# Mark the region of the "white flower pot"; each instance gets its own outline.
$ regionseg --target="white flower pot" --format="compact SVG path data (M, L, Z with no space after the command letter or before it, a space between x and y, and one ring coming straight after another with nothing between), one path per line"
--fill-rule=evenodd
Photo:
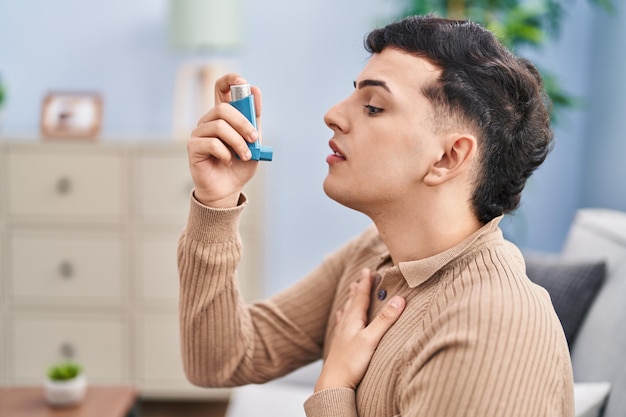
M61 381L46 379L44 383L44 387L46 399L49 405L56 407L62 407L76 405L82 401L85 395L87 385L87 381L85 375L81 374L71 380Z

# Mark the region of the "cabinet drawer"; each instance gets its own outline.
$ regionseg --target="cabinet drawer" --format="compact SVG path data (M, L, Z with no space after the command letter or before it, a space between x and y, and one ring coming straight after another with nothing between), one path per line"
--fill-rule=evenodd
M169 380L186 381L183 368L180 347L180 342L178 320L176 315L143 315L137 324L135 336L137 349L136 354L138 378L144 380Z
M127 349L122 343L126 337L123 323L117 317L54 317L49 315L38 317L34 315L24 316L16 316L11 324L11 345L12 357L6 362L10 364L9 377L16 383L40 383L47 368L53 363L66 359L72 359L81 363L89 380L97 382L120 382L128 379Z
M178 304L179 284L179 279L177 265L177 245L180 232L163 233L153 232L155 233L145 232L138 239L137 255L136 294L141 298L143 302L149 304L162 303L174 305Z
M176 314L169 315L163 314L146 314L146 316L138 316L134 334L135 339L134 344L135 348L134 357L136 368L136 376L137 382L141 388L142 395L148 398L179 397L183 398L222 399L228 399L230 389L214 389L200 388L193 385L188 381L184 373L180 349L178 320Z
M5 332L5 315L0 306L0 341L1 339L0 346L0 388L7 383L6 379L5 366L6 359L5 358L5 353L7 346L7 336Z
M140 220L147 223L185 224L189 206L189 198L193 185L189 171L187 156L182 152L178 154L161 155L157 153L140 155L136 161L137 193L135 194L137 199L137 214Z
M2 310L2 306L5 304L6 286L6 276L5 272L6 270L7 258L5 253L4 240L5 235L6 237L6 232L3 228L2 221L0 217L0 314Z
M91 221L117 219L123 212L123 157L115 153L76 152L65 154L57 151L41 152L16 148L7 154L8 168L8 186L9 214L13 216L46 216L54 218L64 218L74 221L87 219Z
M79 304L119 304L123 293L124 272L123 263L123 245L119 236L105 233L99 234L78 233L76 234L15 231L10 238L10 293L16 302L32 299L39 301Z

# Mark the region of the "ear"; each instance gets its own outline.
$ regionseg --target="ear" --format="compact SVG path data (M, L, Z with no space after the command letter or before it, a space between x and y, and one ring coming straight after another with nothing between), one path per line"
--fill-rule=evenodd
M435 186L446 182L454 178L463 173L468 172L476 156L478 144L476 138L472 135L468 134L458 135L450 135L448 141L444 143L444 151L439 160L438 160L431 165L424 179L425 184L429 186Z

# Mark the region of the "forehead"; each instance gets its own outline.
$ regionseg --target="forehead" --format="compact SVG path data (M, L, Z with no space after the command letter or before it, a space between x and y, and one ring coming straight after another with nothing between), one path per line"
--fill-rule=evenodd
M423 87L437 80L441 73L440 69L425 59L393 48L386 48L382 52L373 54L359 76L358 80L373 79L383 81L388 84L393 94L405 91L421 93Z

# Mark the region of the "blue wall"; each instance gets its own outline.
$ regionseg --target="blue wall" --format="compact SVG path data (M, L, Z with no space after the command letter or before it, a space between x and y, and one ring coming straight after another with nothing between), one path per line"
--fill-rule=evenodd
M369 224L366 218L325 198L321 185L326 172L327 142L331 134L321 119L327 108L350 93L353 80L368 58L362 47L362 35L394 14L390 0L323 0L296 2L281 0L265 0L261 2L246 1L246 45L236 53L216 56L236 61L241 73L264 90L264 141L275 148L275 161L263 167L268 180L266 293L271 293L290 284L320 262L323 256ZM171 130L174 76L180 63L194 57L168 48L167 0L19 0L0 0L0 74L8 85L10 97L3 115L3 132L36 135L41 101L48 90L92 90L101 92L105 101L103 138L167 137ZM604 205L626 209L625 194L617 191L619 173L626 169L619 159L625 147L619 137L625 98L619 74L626 71L625 56L612 57L612 50L624 50L624 16L607 18L589 7L584 0L578 0L570 10L560 40L532 57L558 74L570 92L589 97L587 108L567 112L557 130L557 146L545 164L531 180L519 212L505 220L506 233L521 246L558 252L576 208L586 205ZM299 108L292 105L299 96ZM615 68L610 63L621 60Z
M583 204L587 206L600 206L623 210L626 209L626 109L626 2L616 2L617 16L596 15L595 20L596 29L593 39L594 48L589 56L593 77L589 92L589 123L586 130L585 155L583 190L584 191Z

